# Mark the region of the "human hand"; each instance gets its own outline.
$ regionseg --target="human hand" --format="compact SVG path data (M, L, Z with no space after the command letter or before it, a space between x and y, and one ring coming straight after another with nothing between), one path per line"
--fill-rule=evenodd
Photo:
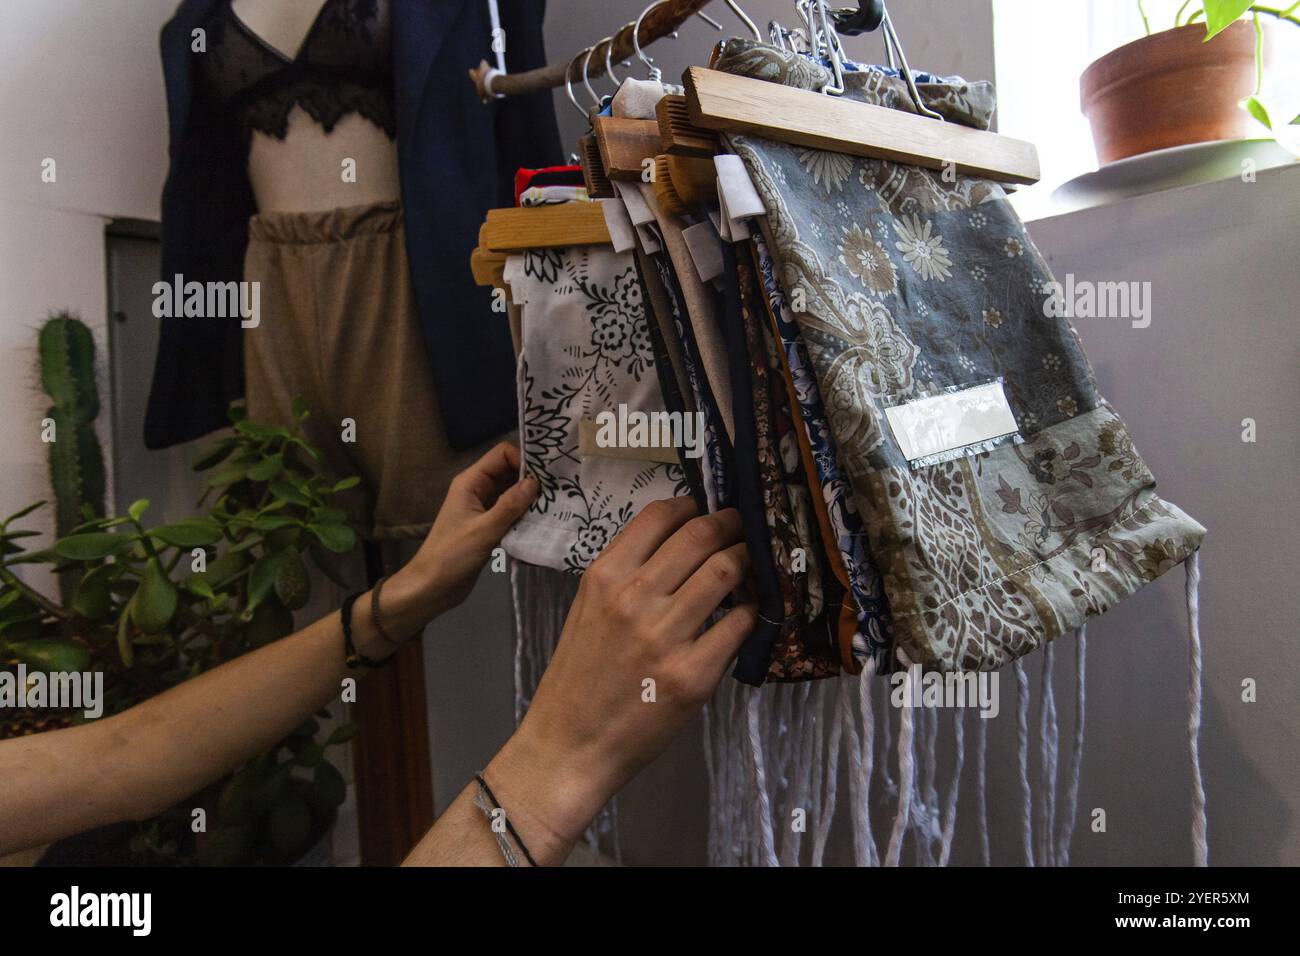
M739 514L733 509L701 517L689 497L649 503L586 571L560 640L521 726L484 773L539 862L561 862L572 844L603 805L662 750L711 695L758 618L754 604L738 605L701 635L700 630L725 597L743 583L749 565Z
M520 452L513 444L501 442L453 479L434 523L415 557L394 575L383 591L385 602L391 596L395 603L404 603L400 596L418 594L424 623L463 602L472 589L480 572L508 529L526 512L540 490L536 478L519 479Z

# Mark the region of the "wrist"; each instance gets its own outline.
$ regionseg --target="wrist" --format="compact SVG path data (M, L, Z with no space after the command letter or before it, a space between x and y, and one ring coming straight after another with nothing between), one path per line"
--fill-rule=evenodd
M539 865L561 865L583 832L621 785L609 771L609 764L577 748L559 746L526 720L486 768L484 775L516 829Z

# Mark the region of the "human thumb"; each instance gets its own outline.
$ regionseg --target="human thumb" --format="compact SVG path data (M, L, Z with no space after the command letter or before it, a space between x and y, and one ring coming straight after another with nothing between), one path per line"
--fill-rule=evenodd
M496 502L481 518L483 532L489 536L493 545L499 542L512 525L525 513L536 498L540 489L538 481L532 477L525 477L513 485L499 496Z

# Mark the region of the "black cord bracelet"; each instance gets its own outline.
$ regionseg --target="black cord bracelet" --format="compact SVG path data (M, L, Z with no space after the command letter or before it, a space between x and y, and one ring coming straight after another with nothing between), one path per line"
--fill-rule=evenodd
M505 825L510 835L522 852L531 867L538 866L527 847L510 821L508 812L502 807L483 777L482 773L475 773L475 780L492 804L494 809L502 810Z
M341 620L344 639L345 661L347 667L353 669L362 666L373 669L384 666L388 661L377 661L358 652L353 641L351 616L353 605L363 592L357 592L345 598L341 607Z

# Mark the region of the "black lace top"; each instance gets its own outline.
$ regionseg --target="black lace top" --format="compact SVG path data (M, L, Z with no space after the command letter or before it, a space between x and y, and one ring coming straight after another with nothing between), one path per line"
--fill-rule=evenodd
M329 133L343 115L356 112L382 128L391 139L396 137L392 68L389 0L326 0L295 56L291 59L265 42L239 19L228 2L221 4L207 22L207 53L196 54L199 90L235 111L245 126L282 139L287 135L289 113L298 104Z

